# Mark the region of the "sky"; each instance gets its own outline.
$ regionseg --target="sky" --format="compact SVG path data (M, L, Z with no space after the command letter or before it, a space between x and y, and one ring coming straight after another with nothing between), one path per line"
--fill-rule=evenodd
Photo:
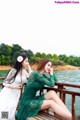
M39 52L49 54L55 54L59 55L62 54L66 54L67 56L72 55L76 56L80 56L80 47L79 43L80 39L80 1L76 0L77 1L74 0L74 2L78 1L79 3L60 4L53 0L0 0L0 44L3 43L10 45L15 44L19 44L22 48L26 50L29 49L33 51L33 53ZM61 1L59 0L61 2L62 0Z

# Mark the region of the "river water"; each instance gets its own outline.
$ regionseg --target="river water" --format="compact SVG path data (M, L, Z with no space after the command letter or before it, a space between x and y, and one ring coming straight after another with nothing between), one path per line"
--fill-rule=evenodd
M77 85L80 85L80 70L61 70L59 71L54 71L54 72L57 77L59 82L69 83ZM75 110L76 108L76 115L80 115L80 97L76 97ZM71 97L72 96L68 95L67 94L66 99L67 97L66 104L69 109L70 110L71 110L71 106L70 108L71 104ZM5 77L8 72L9 71L0 71L0 77ZM75 89L67 87L65 88L75 91L80 92L80 89L74 88Z
M55 73L57 77L59 82L69 83L77 85L80 85L80 70L61 70L59 71L55 71ZM80 97L76 97L76 101L75 105L76 115L80 115ZM72 96L68 95L67 94L66 99L67 97L66 104L71 111L71 106L70 108L71 104L71 97ZM78 88L73 88L75 89L68 87L65 88L73 91L80 92L80 89Z

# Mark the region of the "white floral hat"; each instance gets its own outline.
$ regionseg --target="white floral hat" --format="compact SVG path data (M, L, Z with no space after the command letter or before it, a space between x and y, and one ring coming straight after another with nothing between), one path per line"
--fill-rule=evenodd
M17 59L18 62L22 62L23 61L23 57L22 56L18 56Z

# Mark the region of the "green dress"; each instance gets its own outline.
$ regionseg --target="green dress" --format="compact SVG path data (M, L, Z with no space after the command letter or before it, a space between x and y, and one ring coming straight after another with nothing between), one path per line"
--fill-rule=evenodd
M24 89L24 91L21 98L20 102L20 106L18 111L17 114L17 120L26 120L26 118L31 117L37 115L41 108L42 103L43 105L43 100L45 100L44 95L43 93L43 95L39 95L35 94L38 93L36 92L44 88L44 85L53 86L54 86L55 82L57 82L57 79L55 75L53 74L54 75L45 74L47 73L43 74L42 74L39 72L35 71L30 77Z

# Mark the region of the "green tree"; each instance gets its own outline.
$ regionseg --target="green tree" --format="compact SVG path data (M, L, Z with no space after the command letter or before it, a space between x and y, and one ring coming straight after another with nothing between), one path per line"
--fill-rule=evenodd
M52 55L51 54L47 54L47 56L45 56L49 59L52 59Z
M44 58L46 58L46 54L44 53L42 53L41 57Z
M35 57L41 57L42 56L40 52L37 52L35 55Z
M17 44L13 44L12 49L12 56L14 56L14 53L18 51L19 53L22 49L22 47Z
M0 46L0 55L10 56L12 52L11 48L12 49L9 45L6 45L2 43Z

